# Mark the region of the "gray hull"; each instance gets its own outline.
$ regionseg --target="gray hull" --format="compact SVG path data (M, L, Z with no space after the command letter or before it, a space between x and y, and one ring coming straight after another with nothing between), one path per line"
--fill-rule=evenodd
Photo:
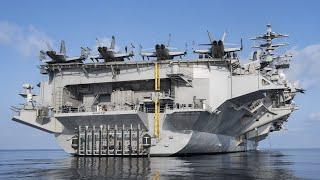
M211 54L201 54L208 51L197 51L200 55L198 59L184 60L163 59L163 57L150 61L114 61L81 63L65 62L54 62L43 64L40 68L42 74L48 75L48 80L39 83L40 91L38 96L30 91L34 88L29 84L24 85L25 92L19 94L27 100L22 107L12 107L16 114L13 120L33 127L54 134L60 146L68 153L83 156L112 156L138 156L142 155L163 156L192 154L219 153L254 150L258 146L258 142L266 138L270 132L282 130L282 126L297 107L293 102L296 93L305 91L295 84L288 81L283 74L283 70L290 67L286 55L277 57L271 52L278 46L272 46L271 40L281 36L271 31L271 26L267 25L267 34L257 37L268 42L260 47L264 52L254 52L250 63L242 65L235 53L243 48L224 49L222 40L218 49L213 48Z

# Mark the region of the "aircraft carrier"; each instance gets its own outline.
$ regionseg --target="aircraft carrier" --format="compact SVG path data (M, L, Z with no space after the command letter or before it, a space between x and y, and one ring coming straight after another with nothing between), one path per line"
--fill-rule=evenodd
M37 85L37 93L33 92L35 88L31 84L25 83L20 94L26 100L22 105L12 106L14 121L36 128L54 135L61 148L72 155L83 156L168 156L213 153L220 153L255 150L259 142L267 137L270 132L281 130L291 114L297 107L292 100L296 94L305 91L285 78L284 71L289 68L291 55L287 54L276 54L275 49L288 43L273 43L274 39L287 37L287 35L272 32L271 25L267 25L267 32L251 39L258 42L246 64L240 63L237 53L242 50L242 39L240 47L230 47L224 41L225 35L219 40L215 40L208 31L209 42L203 49L193 49L193 53L197 53L197 58L191 59L186 58L187 51L177 51L168 44L156 44L152 50L143 50L141 46L139 54L144 58L132 60L134 56L134 46L125 47L123 52L116 50L114 36L110 46L99 45L95 56L90 48L82 48L80 57L70 57L66 55L65 44L63 40L59 52L55 51L48 44L48 50L42 50L39 55L42 62L40 66L40 73L48 78Z

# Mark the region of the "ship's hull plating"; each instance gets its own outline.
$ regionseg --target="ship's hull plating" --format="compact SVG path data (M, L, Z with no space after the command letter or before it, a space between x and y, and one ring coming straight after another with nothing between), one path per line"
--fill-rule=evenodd
M283 83L271 79L268 74L257 72L231 72L225 61L207 60L197 60L187 62L163 61L159 71L162 84L163 92L153 92L154 74L153 63L127 64L117 64L121 73L113 74L112 66L106 71L110 64L102 67L85 65L73 68L65 67L64 73L55 72L53 79L49 84L42 84L43 88L55 90L42 92L41 97L45 106L35 106L29 101L18 111L18 115L13 117L13 120L33 127L54 134L60 146L68 153L75 155L92 156L92 155L107 156L145 155L158 156L221 153L254 150L257 146L259 141L263 140L270 132L280 130L282 125L296 108L292 103L296 90ZM97 99L103 104L96 104Z
M239 146L239 143L235 137L228 136L216 134L207 133L203 132L195 132L195 131L188 134L180 133L179 139L171 141L176 145L171 147L165 143L158 143L150 148L150 153L147 155L154 156L179 156L201 154L212 154L223 153L244 151L255 150L256 148L257 142L249 140ZM67 152L73 155L77 155L74 150L71 149L71 143L65 140L71 137L68 135L63 135L61 134L55 137L61 148L63 148ZM109 154L109 156L114 156L114 154ZM95 154L98 156L100 154Z
M231 107L230 103L224 103L220 108L223 112L218 115L214 113L209 113L208 111L201 109L194 111L185 110L173 111L161 115L161 122L160 139L152 138L150 145L145 149L147 153L139 155L164 156L198 154L207 154L232 152L254 150L258 142L254 139L241 139L235 134L239 134L239 129L244 127L239 120L243 115L243 112L235 110ZM92 134L90 127L95 127L95 131L96 137L95 144L99 144L99 131L103 132L107 131L109 135L114 135L114 127L116 127L119 136L123 135L122 126L125 130L130 127L135 131L138 123L141 130L152 136L153 128L152 124L153 114L142 113L138 112L123 112L119 114L90 115L81 117L74 115L69 116L67 115L57 117L65 128L62 133L56 134L56 138L61 147L67 152L72 154L79 155L77 150L73 149L71 140L75 133L74 129L80 125L85 125L88 130L84 133L86 137ZM99 146L94 154L90 152L86 154L82 151L81 155L115 155L114 151L99 153ZM116 143L110 139L106 140L118 146L125 146L125 142L120 145L116 144L121 141L121 136ZM91 149L91 142L92 135L86 143L87 149ZM117 155L129 155L126 151L122 154L120 151ZM108 128L99 129L101 125ZM140 143L144 140L141 138Z

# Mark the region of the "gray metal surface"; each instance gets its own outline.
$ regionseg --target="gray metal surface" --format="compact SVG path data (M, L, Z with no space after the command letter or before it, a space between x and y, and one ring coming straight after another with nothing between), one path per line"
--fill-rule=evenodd
M151 57L156 59L147 61L125 61L124 58L133 57L133 53L123 55L114 51L114 41L106 55L100 52L99 58L91 56L91 60L103 58L104 62L95 61L91 62L50 61L41 65L41 73L48 75L48 80L40 83L39 96L32 93L33 86L29 84L24 85L24 92L19 94L27 100L23 107L13 106L15 113L13 120L53 134L62 148L67 152L76 155L127 155L131 156L138 155L166 156L171 155L243 151L255 149L260 141L266 138L270 132L281 130L283 124L297 107L292 101L296 93L305 91L290 82L283 76L283 69L289 68L289 55L274 55L274 50L285 44L273 44L272 39L286 36L271 31L271 25L268 25L266 33L255 38L266 42L259 46L259 50L254 51L249 63L242 65L235 54L243 48L224 48L224 36L220 43L210 38L211 49L204 51L194 51L200 55L198 59L175 60L168 48L165 53L155 52ZM160 90L155 90L156 77L160 79ZM157 128L161 129L159 138L155 132ZM159 102L159 109L155 109L155 102ZM184 51L177 56L185 55ZM89 55L85 58L90 59Z

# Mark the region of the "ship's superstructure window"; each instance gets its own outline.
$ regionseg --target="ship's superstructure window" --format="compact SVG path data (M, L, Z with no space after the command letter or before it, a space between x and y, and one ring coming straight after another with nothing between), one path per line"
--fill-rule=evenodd
M108 111L113 110L123 110L142 109L149 112L153 112L154 110L153 106L154 106L153 100L154 96L154 80L139 80L141 81L119 82L100 83L88 84L72 85L64 87L64 92L62 97L62 101L61 108L63 105L64 112L68 112L68 109L73 109L73 112L77 112L74 109L79 109L87 111L102 111L108 109ZM171 82L169 79L162 79L161 82L161 98L163 98L160 103L161 111L166 107L172 107L173 101L172 97Z
M111 97L110 94L101 94L99 97L99 103L106 103L111 101Z
M116 67L115 72L118 76L120 74L120 70L121 69L117 68Z

